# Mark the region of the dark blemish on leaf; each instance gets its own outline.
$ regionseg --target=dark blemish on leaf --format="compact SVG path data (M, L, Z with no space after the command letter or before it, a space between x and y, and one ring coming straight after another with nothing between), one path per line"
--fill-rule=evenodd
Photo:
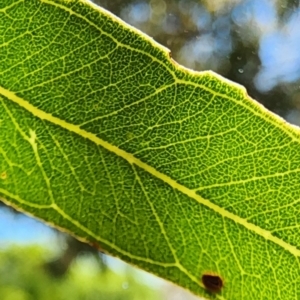
M105 253L103 249L99 244L100 243L94 242L90 242L89 244L93 247L97 249L99 252L104 253Z
M5 180L7 177L7 173L6 172L2 172L0 178L1 176L1 179Z
M216 293L220 292L223 287L223 281L221 277L217 275L209 274L203 274L202 277L202 282L207 291L211 292L212 293Z

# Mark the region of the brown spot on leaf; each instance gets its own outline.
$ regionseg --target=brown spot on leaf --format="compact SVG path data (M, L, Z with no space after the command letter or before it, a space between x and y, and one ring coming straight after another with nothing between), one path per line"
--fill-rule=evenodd
M202 282L207 291L208 291L212 293L216 293L220 292L224 285L223 282L222 278L220 276L213 274L203 274L202 277Z
M95 242L90 242L89 244L93 247L95 248L102 253L105 253L101 246L100 247L99 243Z

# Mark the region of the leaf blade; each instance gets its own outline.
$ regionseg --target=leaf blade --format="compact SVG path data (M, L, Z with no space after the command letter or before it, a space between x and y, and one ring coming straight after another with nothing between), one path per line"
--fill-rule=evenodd
M264 216L266 209L290 191L291 197L268 212L271 216L279 210L291 207L297 199L299 132L249 99L244 90L210 72L196 73L175 65L169 58L166 50L103 11L83 2L41 1L25 1L30 8L7 1L6 14L20 12L25 15L19 34L15 39L6 34L7 40L1 47L8 51L0 53L1 83L1 174L5 172L5 180L0 181L0 194L11 204L57 226L69 231L85 240L98 243L110 253L190 289L195 293L212 297L203 290L201 276L206 272L217 272L226 283L219 299L275 299L294 299L298 294L296 289L287 288L299 274L298 260L297 219L291 235L276 225L270 216ZM24 11L33 17L27 24L33 40L21 28L28 17ZM289 276L275 267L285 261ZM15 48L19 44L27 53L27 59ZM9 52L16 53L12 60L6 60ZM272 198L279 189L279 194L272 203ZM264 208L264 196L269 200ZM50 18L55 14L57 23ZM291 192L291 181L295 184Z

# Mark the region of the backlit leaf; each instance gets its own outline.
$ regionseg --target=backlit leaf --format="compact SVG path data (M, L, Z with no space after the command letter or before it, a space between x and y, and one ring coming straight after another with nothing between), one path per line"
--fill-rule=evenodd
M298 281L300 273L299 263L300 149L299 130L287 124L248 97L244 89L211 72L198 73L183 68L170 59L168 50L107 12L85 1L35 0L2 0L0 4L0 196L3 201L83 240L93 244L111 254L171 281L209 299L297 299L300 295ZM221 291L210 292L201 279L208 274L222 279Z

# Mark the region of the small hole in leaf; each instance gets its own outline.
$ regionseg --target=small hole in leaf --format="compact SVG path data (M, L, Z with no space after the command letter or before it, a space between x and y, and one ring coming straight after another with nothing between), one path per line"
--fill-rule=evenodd
M208 291L212 293L216 293L220 292L223 287L223 281L221 277L217 275L207 274L203 274L202 277L202 282L207 291Z

